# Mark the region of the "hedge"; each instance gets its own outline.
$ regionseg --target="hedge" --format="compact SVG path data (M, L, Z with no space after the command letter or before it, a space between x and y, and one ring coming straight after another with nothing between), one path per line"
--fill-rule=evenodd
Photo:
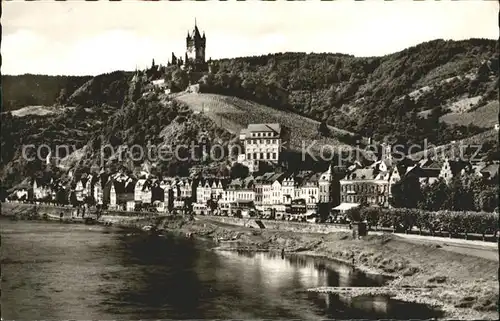
M363 207L357 209L349 215L353 218L357 217L367 222L369 226L374 227L378 226L383 227L391 227L397 230L409 231L412 227L417 227L420 231L425 230L433 234L437 231L446 231L452 235L461 233L480 234L484 236L486 234L497 234L499 227L498 213L482 212L471 212L443 211L431 212L418 209L408 209L404 208L392 209L387 209L368 207Z

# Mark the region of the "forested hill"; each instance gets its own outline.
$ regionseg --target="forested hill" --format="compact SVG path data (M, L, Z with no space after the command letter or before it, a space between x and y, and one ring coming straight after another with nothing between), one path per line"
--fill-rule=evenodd
M251 100L274 108L285 109L379 141L386 140L408 144L421 142L425 139L436 145L467 137L492 128L497 121L491 115L498 115L498 42L481 38L461 41L434 40L383 57L357 57L340 54L328 54L286 53L212 61L212 72L201 79L201 88L203 92L217 93ZM19 108L28 105L51 105L57 103L68 105L90 107L102 103L118 107L122 105L124 97L130 89L127 83L130 73L118 72L94 77L77 77L25 75L21 76L2 76L4 111ZM162 77L182 91L187 84L186 72L173 68L164 68Z
M490 115L490 109L498 111L498 103L488 104L498 101L498 42L481 38L462 41L451 41L437 40L423 43L396 53L380 57L358 57L336 54L287 53L213 61L213 73L203 79L202 91L235 95L254 100L276 108L287 109L326 122L331 125L371 137L378 141L385 139L407 143L427 139L437 144L469 136L492 127L491 121L460 121L462 116L466 119L475 119L471 113Z
M28 106L52 105L64 99L64 96L73 92L89 80L92 79L92 76L55 76L41 75L25 74L16 76L6 75L2 75L2 112L18 109Z

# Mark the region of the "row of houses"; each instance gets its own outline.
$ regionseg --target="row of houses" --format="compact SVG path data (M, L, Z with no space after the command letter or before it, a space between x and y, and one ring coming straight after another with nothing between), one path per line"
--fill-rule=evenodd
M422 185L432 184L441 179L449 183L454 177L465 174L473 174L489 179L498 178L499 163L472 163L447 159L441 160L424 159L416 162L406 159L394 164L389 157L363 168L359 163L348 168L330 167L324 172L317 173L310 171L294 173L267 173L257 176L251 175L243 179L215 178L145 178L136 179L122 173L107 175L101 174L85 175L69 188L58 182L43 183L38 179L33 180L31 186L17 189L12 193L15 199L48 200L54 201L64 199L73 204L87 203L106 206L110 209L133 211L144 209L153 209L160 212L185 209L192 204L192 210L197 214L216 213L231 215L239 212L257 211L266 213L285 214L290 213L307 215L322 210L335 210L344 211L363 203L373 206L388 207L392 187L406 175L414 174Z
M344 210L357 206L362 203L374 206L388 207L391 194L392 186L398 182L406 175L414 175L419 181L422 186L432 184L441 179L449 184L455 177L467 174L476 175L491 180L498 179L499 163L491 163L481 162L473 164L467 161L455 160L446 158L438 160L433 160L428 158L417 161L412 161L408 159L395 163L389 157L383 160L375 162L369 166L364 168L356 168L350 171L344 178L340 180L340 198L341 204L335 209Z
M335 176L331 165L326 172L320 173L315 173L311 171L307 171L296 173L276 173L272 172L257 176L250 176L243 179L228 180L224 179L211 179L201 180L196 189L196 202L194 208L195 212L201 214L217 211L221 214L234 214L238 212L256 211L266 213L284 214L291 213L291 207L298 199L304 208L302 214L306 215L317 211L321 204L332 204L334 190L332 182Z
M109 175L103 173L84 175L69 187L52 181L45 184L38 180L33 180L32 186L15 191L18 200L22 198L38 200L67 198L71 204L91 203L105 206L110 209L131 211L146 209L168 212L178 209L193 211L200 214L216 212L227 215L243 212L255 211L273 214L294 214L307 215L311 213L335 210L342 211L363 204L374 206L389 207L392 187L406 175L415 175L422 185L431 184L441 179L449 182L458 175L470 173L490 179L498 176L499 163L476 163L447 159L438 160L426 159L415 161L406 159L396 162L391 155L391 146L385 145L383 153L379 160L367 166L356 163L347 168L329 166L325 172L304 171L296 173L281 173L271 172L257 175L261 163L280 164L283 160L283 151L289 148L290 130L276 122L267 124L250 124L239 135L244 149L236 161L249 167L250 176L243 179L215 178L149 178L147 172L143 173L144 178L137 179L120 172Z
M12 199L22 200L45 201L51 203L67 203L75 205L85 204L96 205L102 205L112 210L121 210L134 211L142 209L154 209L164 212L170 209L183 209L193 196L193 180L186 178L171 178L157 179L143 178L137 179L121 173L116 173L112 175L100 174L85 175L73 184L57 184L52 181L44 183L41 179L33 179L31 185L18 187L11 195Z

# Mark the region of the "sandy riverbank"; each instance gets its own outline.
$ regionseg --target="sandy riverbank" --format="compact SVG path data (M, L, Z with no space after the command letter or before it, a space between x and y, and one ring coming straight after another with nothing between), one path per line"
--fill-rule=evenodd
M370 235L361 240L352 239L350 233L341 231L327 234L289 232L291 231L260 229L231 225L213 221L208 218L201 217L194 221L166 220L158 226L160 230L172 230L188 235L216 240L217 248L228 250L273 251L298 254L310 256L318 256L350 264L354 261L356 268L368 273L382 274L393 278L381 291L401 300L432 305L443 310L447 319L498 319L498 263L494 261L458 253L446 251L435 245L410 243L391 235ZM353 289L346 294L355 296L365 294L362 289ZM322 292L335 292L335 289L322 288L308 290Z

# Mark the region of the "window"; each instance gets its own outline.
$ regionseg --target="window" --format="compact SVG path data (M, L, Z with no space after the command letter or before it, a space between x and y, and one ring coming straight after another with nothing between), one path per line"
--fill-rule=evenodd
M247 159L251 159L251 155L249 152L247 155Z

